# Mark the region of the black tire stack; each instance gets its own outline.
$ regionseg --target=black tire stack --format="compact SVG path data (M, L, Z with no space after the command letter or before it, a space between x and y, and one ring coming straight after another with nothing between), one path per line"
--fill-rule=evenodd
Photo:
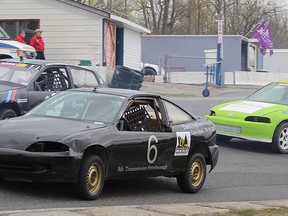
M112 77L111 82L108 86L112 88L118 88L127 89L140 90L141 87L143 82L144 76L144 74L139 71L126 67L118 65L115 69Z

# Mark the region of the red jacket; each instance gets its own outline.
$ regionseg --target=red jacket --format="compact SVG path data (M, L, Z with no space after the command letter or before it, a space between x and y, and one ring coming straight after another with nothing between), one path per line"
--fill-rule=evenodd
M34 47L36 51L40 52L44 52L45 48L45 45L43 40L42 37L38 37L35 35L31 38L30 43L30 45Z
M26 44L26 43L23 37L19 35L18 35L15 40L22 43Z

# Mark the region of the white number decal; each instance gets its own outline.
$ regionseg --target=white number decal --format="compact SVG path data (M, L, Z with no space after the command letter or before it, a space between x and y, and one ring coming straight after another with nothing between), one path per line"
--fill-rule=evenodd
M158 142L158 140L156 136L153 135L149 137L148 145L147 154L147 159L148 163L152 164L153 163L154 163L157 157L158 150L157 149L156 145L151 145L152 140L154 140L157 144ZM150 154L153 149L154 151L154 157L151 161L150 157Z

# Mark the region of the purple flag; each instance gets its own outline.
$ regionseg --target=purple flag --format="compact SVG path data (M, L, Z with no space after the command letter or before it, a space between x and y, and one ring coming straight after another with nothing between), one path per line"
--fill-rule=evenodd
M264 55L266 54L266 49L268 49L269 47L270 53L270 57L273 53L273 48L272 37L272 33L270 27L270 23L266 24L268 25L266 27L264 21L262 21L260 25L252 32L253 36L259 41L260 49L261 54Z
M270 26L270 23L268 23L268 25L266 27L266 31L268 31L268 33L269 33L267 38L266 39L266 43L270 51L270 57L273 53L273 45L272 38L272 34Z

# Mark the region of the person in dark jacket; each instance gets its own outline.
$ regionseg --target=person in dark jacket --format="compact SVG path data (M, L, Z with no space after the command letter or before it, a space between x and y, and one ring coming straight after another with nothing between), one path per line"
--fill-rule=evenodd
M15 40L21 43L27 44L26 43L25 39L26 33L25 31L24 31L20 31L19 35L17 36Z
M35 31L35 35L30 39L30 45L34 47L36 51L36 59L41 59L45 60L45 54L44 56L45 46L44 41L42 37L42 32L44 32L40 29L36 29Z

